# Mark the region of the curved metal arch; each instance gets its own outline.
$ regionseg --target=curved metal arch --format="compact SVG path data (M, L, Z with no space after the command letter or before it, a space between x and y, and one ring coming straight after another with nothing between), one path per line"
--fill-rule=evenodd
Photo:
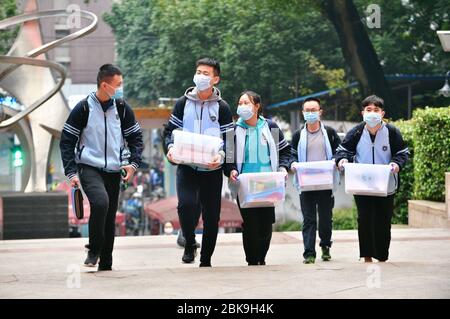
M40 98L30 106L26 108L20 112L9 118L0 123L0 129L5 128L19 121L37 108L43 104L59 91L63 84L66 78L66 72L63 66L57 63L49 61L32 58L24 57L0 56L0 63L14 64L16 66L25 65L29 65L41 67L48 67L60 73L61 77L57 84L46 94Z
M88 19L92 21L89 25L79 30L64 37L45 44L28 52L24 57L12 57L8 55L0 55L0 63L13 64L0 72L0 81L16 69L22 65L29 65L52 68L61 74L61 78L53 89L30 106L25 109L14 116L0 123L0 128L5 128L19 121L47 101L58 92L64 83L66 76L66 72L63 66L57 63L45 60L36 59L34 58L52 49L65 43L87 35L95 31L97 27L98 19L96 15L87 11L81 10L76 12L82 18ZM47 10L49 11L34 12L11 17L0 21L0 29L11 27L25 22L48 17L69 16L75 13L64 10Z
M35 11L13 17L0 21L0 30L23 23L16 41L9 51L6 56L0 56L0 83L16 91L16 95L20 95L21 76L25 82L30 79L27 75L28 70L18 68L22 65L30 65L55 70L62 76L58 84L48 71L39 70L39 74L45 77L46 81L51 81L52 85L46 84L32 94L32 98L28 97L25 106L31 105L19 116L0 122L0 132L4 130L11 130L19 134L19 139L26 142L24 146L29 147L30 169L25 179L27 180L25 191L45 191L45 174L40 174L46 170L45 166L48 161L49 143L50 139L48 135L49 129L54 129L55 118L52 114L52 109L45 106L59 107L53 101L63 99L59 91L65 79L65 68L54 62L49 62L45 58L41 59L41 55L60 45L92 33L97 27L98 19L96 15L88 11L78 10L69 12L64 10L51 10L47 11ZM35 30L40 28L29 24L23 24L25 22L47 17L69 17L73 15L78 19L87 19L91 21L89 25L60 39L47 43L42 43L36 48L30 48L25 41L30 37L25 35L24 30ZM63 112L67 107L64 102L64 107L55 109L56 119L58 128ZM24 90L30 89L35 82L28 83ZM50 111L48 115L41 113L40 108ZM13 117L20 112L10 112L8 116ZM46 115L52 125L48 126L45 121ZM29 0L31 4L38 0ZM31 133L23 136L22 132ZM45 86L48 93L42 90ZM23 58L31 60L22 60L18 58ZM41 61L36 63L30 61ZM10 78L5 79L9 74Z
M75 13L79 13L81 18L84 18L92 21L89 25L79 30L64 37L45 44L28 52L25 56L31 58L36 57L60 45L87 35L95 31L97 27L98 19L96 15L88 11L80 10ZM73 15L73 12L68 12L65 10L47 10L49 11L44 11L28 13L8 18L0 21L0 29L4 29L10 27L26 22L48 17L69 16ZM21 65L14 65L7 68L0 73L0 81L11 72Z

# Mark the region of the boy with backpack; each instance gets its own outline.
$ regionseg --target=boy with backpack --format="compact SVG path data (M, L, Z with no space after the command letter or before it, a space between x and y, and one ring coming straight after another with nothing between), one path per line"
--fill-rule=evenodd
M136 121L132 109L123 99L123 79L120 69L110 64L105 64L100 69L97 76L97 91L92 93L85 99L79 102L71 112L64 126L61 137L60 148L65 174L70 181L70 187L82 187L90 203L89 236L88 253L85 262L85 266L94 267L99 261L98 270L112 270L112 255L115 233L115 220L118 204L121 176L121 168L126 174L122 177L125 182L129 181L140 164L143 148L142 133L139 125ZM128 165L122 166L122 152L125 147L125 141L131 154Z

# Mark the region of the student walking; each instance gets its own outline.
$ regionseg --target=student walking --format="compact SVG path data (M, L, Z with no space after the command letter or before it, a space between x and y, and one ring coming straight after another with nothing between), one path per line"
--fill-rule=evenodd
M230 170L224 172L229 177L232 183L237 183L238 174L243 173L275 172L280 171L287 173L291 157L291 148L285 139L282 132L275 122L262 117L262 104L260 96L252 91L244 91L239 98L239 105L237 111L239 118L235 126L235 164L226 167ZM238 199L238 204L243 220L243 245L248 265L266 265L265 259L269 248L272 235L272 225L275 221L275 207L251 208L242 208Z
M316 98L309 98L304 101L302 108L303 116L306 123L304 127L294 133L292 141L293 157L294 162L291 164L291 168L294 172L295 161L302 162L325 161L333 158L341 141L335 130L329 126L325 126L320 120L323 111L321 105L320 100ZM318 229L320 240L320 245L322 252L322 261L329 261L331 258L330 250L332 243L332 212L334 205L334 198L332 190L319 190L317 191L305 191L300 193L300 205L304 220L303 223L302 233L304 245L304 251L303 255L305 264L315 263L316 255L315 247L316 243L317 215L319 216L319 225Z
M216 136L222 138L224 143L223 148L215 159L206 169L193 165L178 165L177 174L178 213L185 242L185 247L182 259L183 263L192 263L195 259L197 247L195 239L195 229L197 225L200 208L204 224L201 248L200 267L211 267L211 260L216 244L221 206L221 196L223 177L223 167L227 142L226 134L233 130L232 114L228 105L222 98L219 90L216 86L220 81L220 64L215 59L204 58L197 61L196 66L196 72L193 80L196 86L187 89L185 93L176 103L164 132L165 143L168 150L167 157L169 161L174 162L173 155L173 130L178 129L194 133Z
M343 171L345 162L352 162L370 164L390 164L392 173L389 180L387 197L364 196L354 195L358 213L358 231L360 258L364 258L365 262L372 262L372 257L381 262L388 260L391 235L391 221L393 213L394 194L399 184L399 171L405 166L409 156L409 151L399 130L395 126L383 122L384 113L384 100L373 95L364 99L362 103L362 114L364 121L349 131L337 151L336 162L339 168Z
M70 181L71 187L82 187L90 203L89 236L88 253L84 265L92 267L99 261L98 270L111 270L113 260L112 256L115 233L115 221L118 204L121 176L120 170L123 169L126 173L122 180L129 181L140 164L143 147L141 128L135 119L133 111L123 98L123 78L120 69L110 64L105 64L100 69L97 76L97 91L92 93L85 99L79 102L71 112L63 128L60 144L61 153L65 174ZM122 153L125 147L125 142L131 154L128 165L122 166Z

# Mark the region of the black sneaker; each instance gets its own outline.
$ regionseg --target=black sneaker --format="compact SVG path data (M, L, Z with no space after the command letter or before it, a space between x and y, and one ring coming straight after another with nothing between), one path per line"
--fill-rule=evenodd
M186 241L183 235L181 230L178 232L177 241L178 246L182 247L186 247L185 246Z
M178 232L177 241L178 246L182 247L186 247L185 246L186 241L183 235L181 230ZM195 239L195 244L197 249L201 247L200 243L198 243Z
M195 244L192 246L185 246L184 253L182 257L182 261L185 263L190 263L194 262L195 258L197 254L197 248Z
M325 246L323 247L322 248L322 255L321 257L323 261L330 261L331 259L330 251L330 247Z
M103 256L101 256L98 265L98 271L110 271L112 270L112 266L113 262L112 256L107 257Z
M212 267L211 264L211 262L209 261L205 261L207 262L201 262L199 266L200 267Z
M88 251L87 257L84 263L85 266L88 267L95 267L98 261L99 257L99 256L90 251Z
M98 271L112 271L112 267L110 266L103 265L99 265L98 267Z

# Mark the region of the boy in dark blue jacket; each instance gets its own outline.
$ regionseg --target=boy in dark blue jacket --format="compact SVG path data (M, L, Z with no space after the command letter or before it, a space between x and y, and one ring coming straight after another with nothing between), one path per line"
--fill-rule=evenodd
M80 183L90 203L89 236L88 255L84 265L94 267L100 258L98 270L111 270L112 264L112 255L115 232L115 219L117 210L121 176L120 172L121 168L126 172L125 181L129 181L140 164L143 147L142 134L139 124L135 120L134 114L131 108L123 99L123 80L121 71L116 67L110 64L105 64L100 68L97 78L97 91L92 93L85 99L79 102L71 112L64 126L60 142L60 148L65 174L70 181L70 187L80 187ZM131 155L126 165L122 166L122 153L125 148L126 143Z
M393 213L394 194L399 184L399 170L405 166L409 156L409 151L398 129L392 125L384 123L381 119L385 116L383 99L373 95L364 99L362 103L362 114L364 121L348 132L343 142L338 148L336 156L336 163L341 170L346 162L390 165L392 173L389 180L387 197L364 196L354 195L358 213L358 232L360 252L360 257L365 259L365 262L372 262L372 257L381 262L388 260L391 235L391 221Z

